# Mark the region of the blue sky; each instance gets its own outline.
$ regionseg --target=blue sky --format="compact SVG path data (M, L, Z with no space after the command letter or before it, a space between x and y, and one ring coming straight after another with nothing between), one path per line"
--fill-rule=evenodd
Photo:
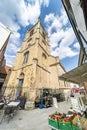
M78 66L79 45L78 41L77 41L72 28L70 25L69 21L63 7L61 0L7 0L2 0L4 1L0 1L0 22L1 22L6 26L7 26L12 30L13 34L12 33L8 44L5 55L6 59L6 63L11 66L13 63L18 50L19 50L26 32L28 28L32 27L37 21L39 16L40 16L42 25L43 25L45 29L48 33L49 39L49 43L51 47L51 54L55 56L59 56L60 59L63 65L67 71L68 71Z

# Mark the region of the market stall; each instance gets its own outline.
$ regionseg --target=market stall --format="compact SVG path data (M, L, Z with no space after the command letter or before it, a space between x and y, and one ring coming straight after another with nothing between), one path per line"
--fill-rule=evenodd
M69 110L68 109L68 113L63 113L55 112L49 115L48 120L49 128L50 126L51 130L84 130L82 129L87 130L87 108L85 104L83 102L81 98L74 98L74 97L70 99L71 101L71 106Z
M19 109L19 106L20 102L18 101L12 101L8 103L4 108L4 112L1 120L0 123L2 123L3 119L5 119L6 118L9 123L9 120L16 114Z
M35 107L39 107L40 109L45 108L51 107L53 103L53 99L52 96L42 96L38 97L38 95L35 99Z

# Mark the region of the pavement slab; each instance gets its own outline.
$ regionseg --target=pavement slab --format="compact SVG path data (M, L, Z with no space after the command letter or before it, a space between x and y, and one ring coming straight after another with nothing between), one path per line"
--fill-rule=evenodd
M15 116L11 119L9 123L7 123L6 119L5 121L4 119L0 125L0 130L51 130L48 126L48 116L56 111L59 112L63 113L67 113L69 108L70 108L70 103L66 101L58 103L58 108L53 107L40 109L39 108L31 110L19 110ZM0 115L0 120L2 117L2 115Z

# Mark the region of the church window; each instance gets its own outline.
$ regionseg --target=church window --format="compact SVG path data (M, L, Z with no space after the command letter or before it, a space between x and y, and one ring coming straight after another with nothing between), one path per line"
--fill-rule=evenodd
M46 45L45 41L44 40L42 41L44 45Z
M24 79L24 73L21 73L19 76L18 86L17 89L16 94L16 98L21 95L22 91L22 87Z
M21 73L19 76L19 81L18 86L20 86L20 88L23 84L24 78L24 73Z
M29 55L29 51L24 54L24 59L23 63L27 63Z
M43 31L43 37L45 40L45 33Z
M30 38L26 41L29 42L33 39L31 38Z
M31 37L33 35L34 31L35 30L31 30L30 35Z
M28 44L26 45L31 46L31 42L32 38L29 38L27 42Z
M42 57L42 61L43 65L46 65L46 60L47 58L45 54L43 52Z
M23 79L19 79L19 86L22 86L23 84Z

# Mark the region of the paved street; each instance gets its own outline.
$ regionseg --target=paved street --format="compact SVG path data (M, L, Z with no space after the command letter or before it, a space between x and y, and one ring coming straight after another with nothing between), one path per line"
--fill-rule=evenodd
M8 124L6 120L3 120L2 124L0 124L0 130L50 130L50 128L48 126L48 115L54 113L56 111L60 112L64 113L62 112L67 112L70 106L70 103L65 101L65 102L58 103L58 108L51 107L49 108L40 109L38 108L39 109L29 110L31 111L23 110L19 110L17 114L18 115L15 115L13 119L12 119Z

